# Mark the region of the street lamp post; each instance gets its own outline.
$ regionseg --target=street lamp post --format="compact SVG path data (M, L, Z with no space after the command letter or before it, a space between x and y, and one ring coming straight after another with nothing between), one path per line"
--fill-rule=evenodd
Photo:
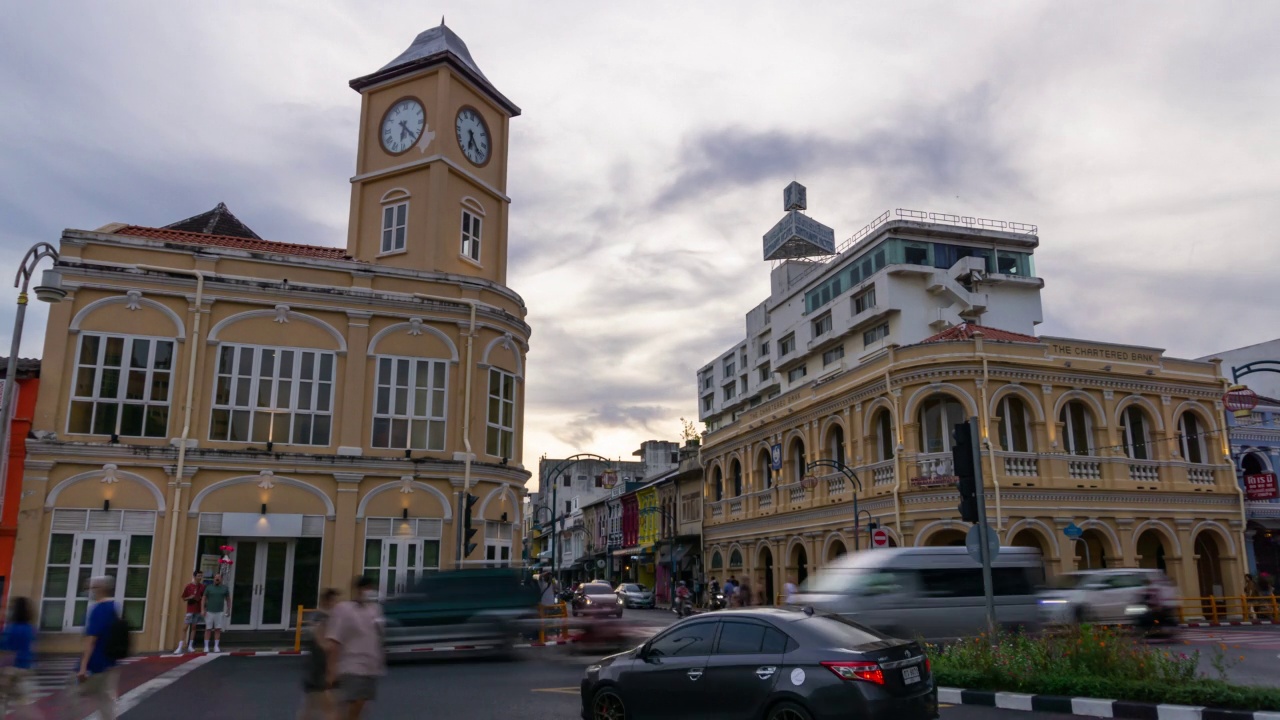
M801 481L806 490L811 490L817 485L817 479L811 473L814 468L823 467L835 469L854 483L853 503L855 519L854 527L855 545L855 551L860 550L860 515L858 507L858 497L862 489L862 484L854 471L842 462L832 459L820 459L808 464L805 468L805 476Z
M582 459L587 458L603 461L607 465L611 460L602 456L590 453L579 453L563 460L555 466L548 475L550 476L552 485L552 547L552 570L559 576L559 569L556 556L561 547L555 536L557 518L558 484L555 477L561 469L565 468ZM543 487L545 487L546 475L543 479ZM563 519L567 512L558 519Z
M53 246L44 242L39 242L28 250L19 265L14 286L20 289L3 393L0 403L0 448L2 452L0 459L0 483L7 476L9 456L10 430L10 418L16 390L17 363L28 301L28 289L30 280L40 260L47 257L52 259L55 264L59 261L59 254ZM61 274L54 269L43 271L40 284L36 286L35 292L38 299L45 302L55 303L60 301L67 295L61 284Z

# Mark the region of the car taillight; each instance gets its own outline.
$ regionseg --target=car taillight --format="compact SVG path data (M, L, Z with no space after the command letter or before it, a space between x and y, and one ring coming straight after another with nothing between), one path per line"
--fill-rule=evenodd
M873 683L879 685L884 685L884 674L878 663L869 661L847 661L843 662L821 662L822 666L827 668L844 680L859 680Z
M924 661L925 670L927 674L931 674L931 661L926 656Z

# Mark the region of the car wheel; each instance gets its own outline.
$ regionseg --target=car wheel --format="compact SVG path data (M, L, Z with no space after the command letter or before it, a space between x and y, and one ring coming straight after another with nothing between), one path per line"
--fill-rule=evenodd
M772 707L767 717L770 720L812 720L811 715L801 706L795 703L789 702L784 702Z
M591 716L592 720L625 720L627 714L621 697L616 691L610 688L599 689L594 695L591 704L592 712Z

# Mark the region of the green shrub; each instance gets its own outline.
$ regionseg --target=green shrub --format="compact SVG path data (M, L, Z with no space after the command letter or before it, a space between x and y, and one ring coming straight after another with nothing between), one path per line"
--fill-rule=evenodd
M1232 664L1221 649L1215 649L1212 663L1220 677L1213 679L1198 675L1199 652L1186 653L1148 646L1141 638L1112 629L1086 625L1043 636L1001 634L994 638L982 636L948 645L929 647L934 674L940 686L1065 696L1079 696L1118 700L1195 705L1242 710L1280 710L1280 689L1237 686L1225 682L1226 671Z

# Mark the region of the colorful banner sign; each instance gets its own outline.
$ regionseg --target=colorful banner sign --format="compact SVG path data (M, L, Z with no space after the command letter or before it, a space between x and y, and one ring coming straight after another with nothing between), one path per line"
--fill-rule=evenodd
M1277 473L1260 473L1262 474L1248 475L1244 476L1246 495L1247 500L1268 500L1280 497L1277 486Z

